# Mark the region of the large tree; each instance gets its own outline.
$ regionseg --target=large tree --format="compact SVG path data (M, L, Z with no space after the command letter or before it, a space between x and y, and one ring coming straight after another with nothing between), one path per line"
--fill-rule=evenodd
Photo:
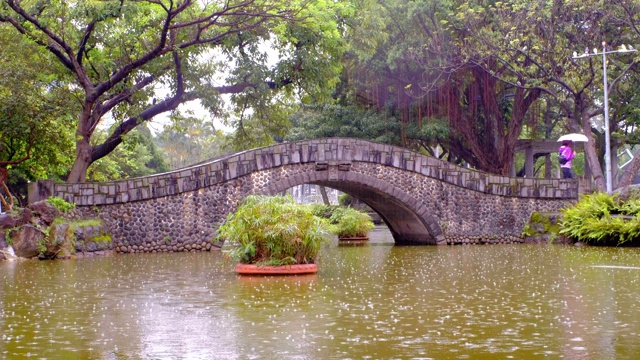
M235 0L222 2L187 0L134 0L36 1L3 0L0 4L0 22L8 23L27 39L55 57L63 66L66 72L52 75L72 75L73 83L70 87L76 94L76 157L67 180L71 182L85 181L89 165L113 151L132 129L160 114L175 110L180 104L198 99L215 114L222 114L222 94L230 94L231 108L237 115L235 125L241 126L244 113L273 121L268 115L273 109L277 115L287 103L286 97L309 97L326 95L325 90L330 89L339 70L332 58L339 56L342 50L337 20L344 3L321 0ZM117 123L104 141L92 142L95 132L106 117Z
M88 170L87 178L91 181L105 181L145 176L170 171L169 160L160 148L156 146L153 136L149 128L144 124L137 127L125 136L122 144L114 149L110 154L96 161ZM108 134L108 130L99 129L94 136L97 141L102 141Z
M555 131L584 132L591 139L586 145L586 160L592 169L597 187L604 190L604 178L600 161L603 153L602 58L571 59L573 51L580 53L588 46L590 53L604 41L608 44L607 50L616 49L623 44L634 44L638 36L637 20L640 8L635 0L619 0L604 4L600 1L590 0L577 2L548 0L468 1L459 0L407 1L380 1L384 6L384 30L389 37L370 58L357 57L349 69L349 79L361 103L373 105L381 109L391 107L395 108L404 126L402 138L407 144L420 139L411 136L407 129L428 125L433 121L447 120L451 128L447 137L437 136L424 144L442 146L454 162L462 159L480 169L507 174L513 160L513 147L525 126L534 127L551 124L547 109L558 109L564 127ZM637 77L629 75L637 71L633 55L609 56L609 92L612 103L629 109L633 108ZM616 108L610 110L612 134L627 119L634 119L633 113ZM548 128L545 134L552 135Z
M623 70L622 77L617 77L612 87L611 100L615 105L612 120L612 133L616 142L634 147L640 143L640 95L637 90L640 85L640 70L635 62L628 66L628 55L625 63L621 63L624 69L629 71L629 77ZM627 38L632 43L637 45L640 38L640 28L637 23L640 16L640 3L634 0L616 0L611 2L616 6L616 11L610 16L625 29L628 29ZM640 170L640 156L636 155L626 167L617 185L621 187L629 185L633 182ZM620 66L618 59L613 59L616 66ZM617 81L621 79L625 81Z
M360 138L393 145L402 145L399 137L400 131L400 124L394 117L388 114L380 114L373 110L362 110L353 106L330 105L303 106L296 113L291 116L293 127L285 139L292 141L331 137L347 137Z
M631 21L623 21L624 17L635 18L640 14L637 6L630 6L626 11L616 2L604 4L599 1L570 2L546 0L514 0L506 2L483 1L475 4L461 3L458 8L458 15L451 18L451 28L456 29L472 29L458 44L469 56L490 58L502 64L524 81L514 84L519 88L541 91L556 104L565 120L565 131L582 132L590 139L585 145L585 155L599 190L605 190L604 176L600 161L603 133L602 121L598 121L604 111L602 88L602 57L592 57L576 60L572 54L602 52L602 42L606 42L608 52L626 44L633 43L637 36L632 29ZM636 67L633 56L619 54L608 57L609 92L615 94L619 103L627 103L634 95L633 87L621 86L635 79L627 75ZM488 17L510 19L508 21L479 26L481 20ZM623 118L623 113L613 111L612 133ZM491 73L503 81L511 81L496 73ZM493 70L485 66L487 71Z
M370 57L354 57L349 68L348 81L357 94L355 98L357 102L388 112L389 107L402 122L401 137L405 146L414 147L418 145L431 153L455 162L465 162L481 170L507 175L511 172L515 144L526 122L537 120L534 112L529 112L543 93L539 90L517 86L527 81L503 63L485 54L471 53L464 48L465 39L479 28L494 27L498 33L502 27L516 26L517 19L507 19L493 15L468 21L462 26L452 25L454 20L461 22L467 18L458 19L461 4L454 1L407 1L382 1L385 19L384 30L388 36ZM449 131L432 131L441 128L444 121L449 125Z

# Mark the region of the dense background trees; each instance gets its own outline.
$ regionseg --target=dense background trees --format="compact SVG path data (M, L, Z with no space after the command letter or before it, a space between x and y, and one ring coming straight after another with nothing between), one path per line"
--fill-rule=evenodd
M170 169L177 169L199 163L203 161L219 157L226 154L231 151L225 145L225 137L221 130L218 130L211 121L203 121L197 117L177 115L172 121L173 126L165 126L162 132L158 133L154 139L155 143L161 151L165 154L168 165Z
M56 72L56 64L40 54L30 42L14 33L0 30L0 108L0 168L8 176L0 182L7 184L8 188L0 190L7 198L4 207L11 203L9 192L15 195L24 194L24 187L18 185L41 178L51 178L60 180L68 171L73 155L73 119L70 110L73 99L70 92L64 85L64 80L58 81L48 75L47 71Z
M640 8L635 0L617 0L605 4L592 0L578 2L541 0L482 1L442 0L257 1L243 0L221 4L192 1L95 1L31 3L1 0L0 25L1 56L0 104L2 111L1 162L26 159L10 168L22 178L51 177L76 181L131 177L181 167L238 150L285 140L330 136L353 136L404 146L462 165L504 175L512 173L518 138L554 139L566 131L587 133L586 158L599 188L604 189L602 165L603 147L602 58L571 59L573 52L591 51L605 40L609 49L636 44L640 34L637 24ZM615 141L626 147L638 143L637 52L608 57L611 130ZM183 114L178 110L197 99L210 115ZM621 182L630 182L640 166L640 160L633 160ZM143 125L160 117L167 128L150 132ZM223 123L229 130L224 133L212 122Z
M275 123L280 122L289 97L320 99L335 80L339 66L337 59L341 52L336 16L342 4L324 0L312 1L242 0L225 2L177 1L78 1L24 2L13 0L3 0L0 9L0 20L33 44L53 56L64 69L51 75L73 79L69 87L75 94L77 104L72 114L75 119L75 160L67 178L69 182L85 181L89 165L112 152L132 129L160 114L174 110L182 103L196 99L204 99L203 104L213 113L221 113L221 94L231 94L229 109L235 112L236 126L241 129L245 115L258 122ZM96 131L108 116L117 123L102 141L96 141ZM160 89L166 92L167 96L155 97Z
M570 2L541 0L485 1L381 1L385 23L381 30L388 36L370 57L352 57L347 66L353 102L386 111L391 107L401 120L401 138L405 145L411 147L418 143L425 148L437 146L448 160L468 164L478 169L508 175L513 165L515 143L523 133L554 138L565 132L583 132L591 138L586 147L586 158L599 188L604 189L602 166L602 61L596 57L583 61L572 59L572 52L599 46L605 40L611 50L625 44L632 44L638 38L634 24L638 16L638 5L632 1L617 1L605 4L597 1ZM619 128L633 113L637 75L636 53L608 58L612 115L611 130L620 138L630 139L628 132L632 127ZM416 137L411 129L429 128L443 121L447 122L448 133L428 131L429 138Z

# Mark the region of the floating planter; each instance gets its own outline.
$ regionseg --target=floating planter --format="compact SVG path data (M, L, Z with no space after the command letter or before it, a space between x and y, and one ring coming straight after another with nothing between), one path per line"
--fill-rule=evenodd
M334 210L330 218L330 221L333 225L333 232L337 235L340 242L365 242L369 240L368 234L375 226L370 216L367 214L352 208L349 207L345 208L338 208Z
M230 257L240 263L236 267L236 272L243 275L285 275L308 274L317 272L316 258L323 245L330 243L330 227L327 220L315 216L308 206L296 204L291 196L281 197L274 197L253 195L244 199L236 211L228 217L226 221L218 230L217 240L226 241L233 247L228 252Z
M354 241L352 242L361 241L368 241L369 239L369 237L365 236L355 236L353 237L339 237L339 240L342 241Z
M338 246L343 247L351 247L364 246L368 244L369 244L369 238L367 237L355 237L351 238L339 238Z
M319 270L316 264L296 264L292 265L270 266L265 266L250 264L236 264L235 271L241 275L291 275L314 274Z

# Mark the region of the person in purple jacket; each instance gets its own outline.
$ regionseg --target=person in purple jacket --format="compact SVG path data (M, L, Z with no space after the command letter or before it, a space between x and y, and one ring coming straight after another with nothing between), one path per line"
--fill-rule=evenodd
M576 156L576 152L572 148L573 142L568 140L564 140L566 141L562 141L562 145L559 149L559 154L563 155L567 159L566 163L561 165L562 175L563 173L563 178L572 178L571 163L573 158Z

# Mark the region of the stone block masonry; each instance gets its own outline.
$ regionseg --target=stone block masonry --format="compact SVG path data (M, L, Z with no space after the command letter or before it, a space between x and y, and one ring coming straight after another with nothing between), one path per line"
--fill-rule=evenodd
M401 148L355 139L331 138L279 144L263 148L246 151L188 168L147 177L104 183L60 184L45 180L30 185L30 202L53 194L76 204L75 216L98 215L109 228L118 252L193 251L211 250L216 229L235 208L241 199L251 194L277 194L293 186L306 183L323 185L343 191L361 199L379 213L388 225L397 244L446 244L520 242L523 229L532 212L553 212L578 199L578 182L570 179L530 179L503 177L463 168Z

